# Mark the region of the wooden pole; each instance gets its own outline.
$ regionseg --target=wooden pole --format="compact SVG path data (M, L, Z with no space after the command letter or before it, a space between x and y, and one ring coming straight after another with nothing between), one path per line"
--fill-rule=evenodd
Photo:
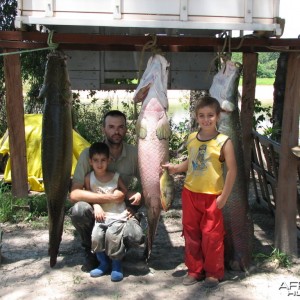
M244 157L246 177L247 181L247 189L249 188L251 161L252 139L253 118L254 110L254 104L256 83L256 79L258 60L258 53L243 53L243 85L242 92L241 115L242 137Z
M289 53L286 85L284 105L280 153L279 170L275 217L275 247L282 252L292 256L297 257L297 231L296 224L297 202L297 168L298 162L296 156L293 155L291 148L298 145L299 125L300 97L300 75L299 71L300 67L300 53Z
M22 89L21 70L19 54L5 55L4 58L5 82L6 88L6 102L7 118L9 137L10 156L11 162L12 184L12 194L16 197L24 197L28 195L27 169L26 150L25 136L23 100ZM6 50L5 52L10 52L10 50Z

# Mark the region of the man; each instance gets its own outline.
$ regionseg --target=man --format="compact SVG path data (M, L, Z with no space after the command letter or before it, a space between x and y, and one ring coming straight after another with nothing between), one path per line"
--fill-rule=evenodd
M74 226L79 233L82 241L82 245L85 249L86 253L86 261L82 268L83 271L88 272L96 267L98 263L95 256L91 251L91 235L95 220L92 204L101 204L111 202L121 202L127 199L125 195L120 191L116 191L112 194L100 194L84 190L84 178L87 173L91 171L91 167L89 163L89 150L87 147L81 154L79 158L75 169L70 196L70 201L75 204L70 210L71 216L71 220ZM123 113L117 110L111 110L104 116L103 125L103 131L106 137L105 142L109 147L111 161L108 167L108 171L118 172L126 186L128 188L133 181L139 179L139 175L137 157L137 147L124 143L124 138L127 132L126 117ZM124 244L128 247L134 245L138 245L144 243L144 236L142 228L140 227L138 219L133 216L141 202L141 193L137 192L133 194L131 191L132 196L128 199L130 203L130 207L128 210L128 220L124 229L123 240Z

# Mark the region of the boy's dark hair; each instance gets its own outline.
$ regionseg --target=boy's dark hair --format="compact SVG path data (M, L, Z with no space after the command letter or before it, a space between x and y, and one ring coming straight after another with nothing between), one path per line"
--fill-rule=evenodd
M108 159L110 153L108 145L102 142L96 142L92 144L89 149L89 158L92 159L93 155L98 154L102 154L106 156Z
M205 97L201 97L197 102L195 109L195 113L197 114L198 110L204 107L209 106L214 107L217 114L218 115L219 115L221 111L221 107L219 101L215 98L208 96L203 96Z
M125 121L125 126L127 121L126 115L122 112L118 110L110 110L112 111L108 111L104 116L103 121L103 125L105 128L105 123L106 119L108 116L115 117L123 117Z

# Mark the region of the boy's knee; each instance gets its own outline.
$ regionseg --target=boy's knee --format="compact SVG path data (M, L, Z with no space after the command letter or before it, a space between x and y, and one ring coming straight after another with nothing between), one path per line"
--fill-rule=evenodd
M142 229L138 220L134 218L132 218L127 221L126 226L124 230L123 240L124 244L127 248L134 247L136 247L143 244L145 241L145 235Z
M70 211L70 216L71 218L76 217L84 217L88 215L86 214L93 213L92 208L90 204L82 201L76 203L70 208L69 213Z
M92 227L94 223L94 217L93 210L90 204L89 204L85 202L78 202L71 207L69 211L72 224L77 228L78 227L87 226L92 228Z

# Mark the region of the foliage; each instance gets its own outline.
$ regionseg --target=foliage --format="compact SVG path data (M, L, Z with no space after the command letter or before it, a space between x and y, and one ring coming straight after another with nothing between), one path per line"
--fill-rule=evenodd
M176 124L170 116L169 121L169 122L171 130L171 135L169 141L170 162L171 161L177 163L181 162L181 160L185 159L187 155L187 151L185 142L186 142L188 135L190 131L190 120L189 118L185 118L180 121L180 122ZM184 111L189 111L190 97L189 95L185 95L181 98L179 98L180 107L184 109Z
M25 109L25 113L31 114L38 113L42 113L44 100L45 99L39 98L39 93L43 83L45 68L47 60L47 55L50 51L39 51L37 52L32 52L26 53L21 55L21 62L22 80L28 85L28 90L24 99Z
M79 99L79 93L73 93L73 119L74 129L83 137L89 142L92 143L98 141L103 141L104 137L101 131L103 117L107 111L109 111L112 107L112 103L108 100L104 100L102 104L100 105L97 103L98 99L94 97L96 91L90 91L88 97L90 100L90 104L82 104Z
M262 106L262 104L260 100L254 99L254 110L253 123L253 127L257 132L259 128L260 129L261 129L263 135L271 139L275 140L274 137L280 135L281 131L281 129L278 125L276 126L272 125L271 127L269 126L265 126L261 125L268 119L271 120L272 118L272 107L270 106Z
M275 78L256 78L256 85L264 85L273 86L274 84ZM239 85L241 86L243 82L243 77L240 77Z
M17 11L17 1L15 0L0 0L0 29L1 31L6 30L14 30L14 21Z
M73 115L74 129L89 142L92 143L98 141L103 141L105 137L101 129L103 124L102 123L104 116L109 110L114 109L118 109L124 112L127 118L127 124L128 132L126 138L126 142L130 144L135 144L136 142L135 123L136 125L136 115L138 112L132 103L129 103L125 101L121 101L121 103L114 104L112 99L107 98L102 101L95 97L96 91L89 91L87 99L89 104L84 104L80 101L80 97L79 93L73 93Z
M275 78L257 78L256 81L256 85L269 85L269 86L274 84L274 82Z
M11 186L3 181L0 181L0 222L8 222L17 223L21 221L30 222L35 221L43 217L46 217L48 213L47 206L47 201L45 193L40 194L32 195L22 198L17 198L12 195L11 190ZM70 203L67 201L65 205L65 211L70 207Z
M254 99L254 109L253 124L253 128L257 131L258 128L262 128L261 123L263 123L266 119L268 116L269 120L272 116L271 111L272 113L272 108L271 106L263 107L261 101L257 100L259 99Z
M189 120L187 119L184 120L177 125L173 122L172 118L170 118L171 136L169 141L169 145L170 159L172 161L175 163L180 161L184 156L185 158L187 154L187 150L185 146L185 142L189 131Z
M29 205L28 198L16 198L12 195L10 190L10 186L2 181L0 183L0 195L1 199L0 204L0 222L11 222L16 223L24 220L28 220L28 217L32 217L38 213L36 212L42 213L42 211L38 211L33 205L33 211L30 211L30 207Z
M258 55L257 78L274 78L275 76L277 65L277 60L279 56L279 53L275 52L259 52ZM242 63L243 58L242 53L238 52L234 52L236 53L232 53L232 60Z
M262 261L266 260L268 261L277 263L278 267L286 268L290 268L292 265L291 259L290 258L287 254L282 252L278 249L277 248L273 248L272 252L269 254L257 253L259 254L254 255L254 259L257 261Z
M272 127L268 127L268 126L264 128L263 129L263 135L264 135L273 140L276 141L276 138L275 137L281 136L281 127L280 129L279 125L273 125Z

